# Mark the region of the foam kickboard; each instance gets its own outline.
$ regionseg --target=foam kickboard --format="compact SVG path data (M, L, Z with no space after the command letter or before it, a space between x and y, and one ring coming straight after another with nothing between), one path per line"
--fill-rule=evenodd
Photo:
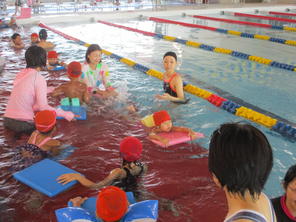
M74 113L76 115L78 115L78 117L75 117L75 119L80 120L86 120L87 118L87 113L86 108L81 106L77 107L73 106L58 106L58 108L60 108L64 110L65 111L70 111ZM57 117L57 119L65 119L62 117Z
M164 133L160 133L156 134L158 135L165 138L169 139L169 143L168 146L176 145L177 144L186 142L191 141L191 139L189 135L188 137L188 133L182 132L162 132ZM148 140L150 140L154 143L161 146L162 147L167 147L161 142L156 140L150 139ZM197 139L205 137L204 136L204 134L198 132L196 133Z
M73 181L67 184L63 185L57 182L57 178L61 175L67 173L79 173L59 163L49 159L45 159L32 165L31 166L13 174L13 177L17 180L44 194L50 197L55 196L64 191L70 188L77 183L77 181Z

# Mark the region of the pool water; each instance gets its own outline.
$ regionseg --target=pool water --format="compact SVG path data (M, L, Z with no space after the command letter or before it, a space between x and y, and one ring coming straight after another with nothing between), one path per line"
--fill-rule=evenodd
M222 123L230 121L248 121L228 113L197 97L187 94L191 99L189 105L177 105L155 99L155 95L162 93L162 83L158 80L108 57L103 57L104 62L109 66L112 82L125 97L136 105L140 117L161 109L167 109L173 117L175 125L187 126L206 135L206 137L191 144L183 144L165 149L158 147L147 140L145 132L134 117L122 115L116 111L108 110L89 112L87 121L78 121L71 123L64 121L58 121L58 136L62 138L63 143L78 147L70 157L60 162L78 171L95 181L99 181L107 175L109 171L120 165L118 145L122 137L130 135L139 137L144 142L143 161L149 165L148 173L140 180L140 199L160 199L159 221L222 221L226 212L226 204L223 193L214 185L208 172L206 154L211 133ZM133 60L148 67L162 71L162 56L167 51L176 51L179 61L178 70L187 82L210 90L227 98L257 107L292 122L296 122L294 112L295 108L295 72L286 71L224 55L214 53L174 43L156 39L139 34L96 23L69 25L56 25L51 26L88 43L97 43L104 49ZM1 218L5 221L55 221L54 210L65 206L67 200L76 196L87 196L96 195L95 191L78 186L52 199L42 196L11 178L9 170L14 147L25 142L27 137L16 139L9 131L5 130L1 119L0 123L1 139L3 146L0 152L1 188L0 186ZM130 21L121 20L113 22L147 31L155 32L235 50L265 57L295 65L295 51L294 47L264 41L234 37L202 30L138 20ZM282 193L280 181L288 167L295 162L294 143L259 125L252 123L266 134L274 150L274 167L264 191L272 198ZM1 91L0 110L4 112L13 80L19 69L24 67L24 51L14 52L8 47L8 39L4 37L12 35L11 29L1 32L1 54L7 61L4 72L0 76ZM56 51L60 53L60 59L69 62L74 60L83 61L86 48L53 33L49 31L49 40L57 44ZM44 73L50 86L56 86L68 79L63 71L53 73ZM25 43L29 45L28 38L29 34L39 31L39 27L26 27L18 31L25 37ZM188 18L180 17L168 18L188 22ZM56 100L50 98L51 104L57 104ZM273 32L280 36L282 32Z

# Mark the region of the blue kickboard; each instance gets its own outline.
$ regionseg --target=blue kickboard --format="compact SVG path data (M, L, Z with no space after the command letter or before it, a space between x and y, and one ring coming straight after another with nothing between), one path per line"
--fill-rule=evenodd
M61 149L59 154L56 156L51 157L50 159L56 161L63 160L69 157L78 147L74 147L70 145L67 145L65 146Z
M13 174L13 177L17 180L46 195L50 197L55 196L64 191L70 188L77 183L77 181L73 181L67 184L63 185L57 182L57 178L61 175L67 173L79 173L59 163L49 159L45 159L25 169L20 171Z
M87 118L87 113L86 108L81 106L77 107L73 106L58 106L58 108L60 108L64 110L65 111L72 111L74 114L79 116L80 117L75 117L75 119L80 120L86 120ZM57 119L65 119L62 117L57 117Z
M63 66L56 66L55 68L50 71L56 71L65 70L65 67Z

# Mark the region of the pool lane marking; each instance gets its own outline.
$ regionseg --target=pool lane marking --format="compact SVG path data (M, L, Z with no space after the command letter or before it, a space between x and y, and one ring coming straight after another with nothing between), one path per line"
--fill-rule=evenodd
M245 59L251 61L266 65L291 71L296 71L296 66L278 62L265 58L257 56L247 54L229 49L212 46L197 42L193 41L186 40L171 36L154 33L141 30L129 27L116 24L100 20L98 20L99 23L119 28L134 32L141 33L141 34L165 40L167 41L176 42L184 45L209 51L222 54L227 54L241 59ZM296 40L295 43L296 45Z
M254 18L264 20L269 20L282 22L295 23L296 23L296 20L294 19L281 18L269 16L257 15L245 13L232 12L228 11L226 12L224 12L228 15L230 15L238 17L243 17Z
M280 121L276 119L253 110L229 100L226 99L204 89L198 87L191 84L187 84L183 87L185 91L191 94L202 98L206 100L216 106L229 112L233 114L254 122L279 133L284 136L296 142L296 127L290 125ZM161 80L163 79L163 73L159 71L152 69L137 63L131 60L118 55L106 50L102 49L103 53L115 59L149 75L157 78ZM68 35L44 24L40 22L39 27L45 28L62 36L67 39L75 41L77 44L82 45L88 47L90 44Z

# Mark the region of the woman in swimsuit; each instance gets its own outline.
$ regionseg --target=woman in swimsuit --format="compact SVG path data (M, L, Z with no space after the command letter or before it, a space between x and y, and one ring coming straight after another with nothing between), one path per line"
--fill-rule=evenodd
M163 74L163 84L164 94L160 95L156 95L156 99L157 98L161 100L166 100L174 102L183 103L189 102L187 101L185 97L183 87L183 83L182 78L179 74L175 72L175 68L177 64L177 57L175 53L173 52L167 52L163 57L163 63L165 71Z

